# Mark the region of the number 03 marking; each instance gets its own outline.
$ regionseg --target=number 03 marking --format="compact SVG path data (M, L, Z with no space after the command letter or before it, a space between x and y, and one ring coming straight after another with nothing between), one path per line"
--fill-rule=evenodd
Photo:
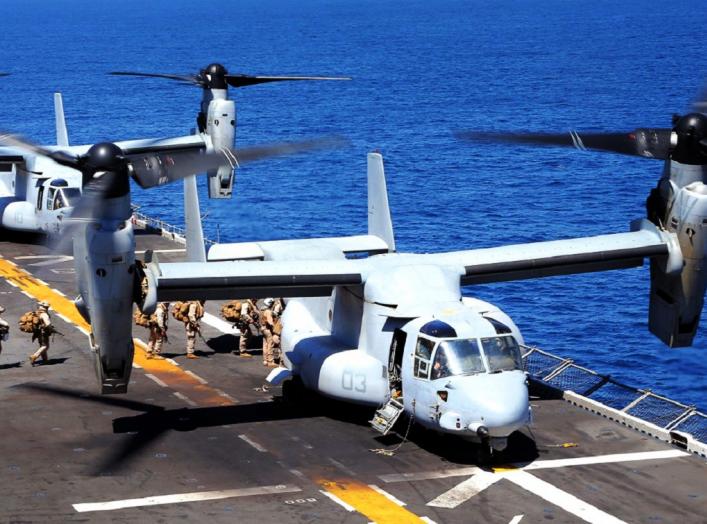
M342 375L342 388L346 390L351 390L362 393L366 393L366 378L365 374L359 373L354 374L353 372L349 371L345 371Z

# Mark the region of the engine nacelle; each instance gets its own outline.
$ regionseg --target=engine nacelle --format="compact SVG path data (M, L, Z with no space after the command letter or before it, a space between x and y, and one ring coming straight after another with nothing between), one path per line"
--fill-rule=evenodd
M236 118L234 101L223 99L213 99L208 103L207 117L205 129L207 134L211 137L212 143L215 150L223 148L233 148L235 143L235 132ZM228 166L223 166L218 169L208 172L208 178L209 198L230 198L232 194L232 189L235 176L235 168Z
M684 262L682 271L675 271L667 267L664 260L651 259L651 286L649 316L649 330L670 347L683 347L691 345L698 326L703 305L707 279L704 266L707 253L707 186L701 182L693 182L684 187L678 188L670 181L663 179L657 193L651 194L655 201L658 197L658 191L664 197L662 205L654 205L652 212L649 199L649 215L661 216L663 210L666 214L664 224L667 230L677 235Z
M132 336L132 308L136 275L134 256L134 235L131 223L125 222L119 226L117 230L106 230L87 227L85 233L85 242L88 247L85 262L85 274L87 295L86 312L92 322L91 344L95 354L95 366L102 394L126 393L133 362L134 348Z

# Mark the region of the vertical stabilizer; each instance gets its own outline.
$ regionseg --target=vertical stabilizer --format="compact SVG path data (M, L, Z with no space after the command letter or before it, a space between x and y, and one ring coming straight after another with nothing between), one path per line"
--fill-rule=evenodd
M59 146L69 146L68 134L64 114L63 101L61 93L55 93L54 96L55 116L56 136L56 144Z
M184 179L184 208L186 227L186 239L187 261L192 262L206 262L206 257L204 239L200 213L199 199L198 197L196 176L189 176Z
M370 152L367 158L368 188L368 234L377 236L386 242L390 252L396 251L391 217L389 209L387 190L382 155L376 152Z

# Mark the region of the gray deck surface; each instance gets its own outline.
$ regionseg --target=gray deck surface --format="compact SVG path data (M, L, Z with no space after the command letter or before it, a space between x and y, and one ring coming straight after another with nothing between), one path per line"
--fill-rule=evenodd
M395 450L407 428L407 421L398 422L397 435L380 438L366 425L372 411L311 396L298 403L284 401L278 388L261 389L266 372L257 353L250 359L230 354L236 338L203 322L202 329L207 342L199 341L202 359L186 361L183 330L171 319L170 342L164 349L179 365L134 370L128 395L100 398L85 335L54 314L55 324L67 336L54 338L49 365L31 367L26 359L34 347L28 336L14 329L0 356L0 522L347 522L420 522L420 516L435 522L488 522L492 523L579 522L688 523L707 522L707 465L701 457L680 454L670 446L560 400L532 399L535 421L532 434L518 433L511 438L510 449L479 470L475 469L476 451L472 445L413 427L406 442L390 457L371 449ZM49 254L45 247L0 241L0 256L23 267L55 289L74 297L72 261L55 258L18 258ZM158 500L161 504L80 513L73 505L203 492L216 500ZM3 316L15 329L20 315L33 307L35 301L0 277L0 303L8 309ZM174 250L182 247L155 235L138 235L138 249ZM160 260L176 260L184 252L160 252ZM587 465L553 460L588 457ZM146 331L135 326L134 335L146 341ZM511 464L531 464L527 469L505 469ZM218 317L218 304L210 303L206 309ZM596 457L623 453L600 464ZM350 507L333 500L327 494L343 499Z

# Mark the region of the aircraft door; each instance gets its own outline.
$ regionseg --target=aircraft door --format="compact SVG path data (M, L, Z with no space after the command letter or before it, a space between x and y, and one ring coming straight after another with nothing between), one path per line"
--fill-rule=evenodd
M414 413L417 421L429 427L435 427L439 416L439 411L434 388L430 380L430 375L432 367L432 359L436 342L431 339L418 335L417 340L414 341L413 350L407 358L412 361L412 378L406 386L406 391L404 397L406 406Z
M37 198L37 203L36 207L37 211L41 211L42 210L42 206L44 194L44 186L40 185L38 189Z
M398 390L402 395L402 372L403 358L407 337L407 333L400 328L396 328L392 337L389 356L388 373L391 390Z

